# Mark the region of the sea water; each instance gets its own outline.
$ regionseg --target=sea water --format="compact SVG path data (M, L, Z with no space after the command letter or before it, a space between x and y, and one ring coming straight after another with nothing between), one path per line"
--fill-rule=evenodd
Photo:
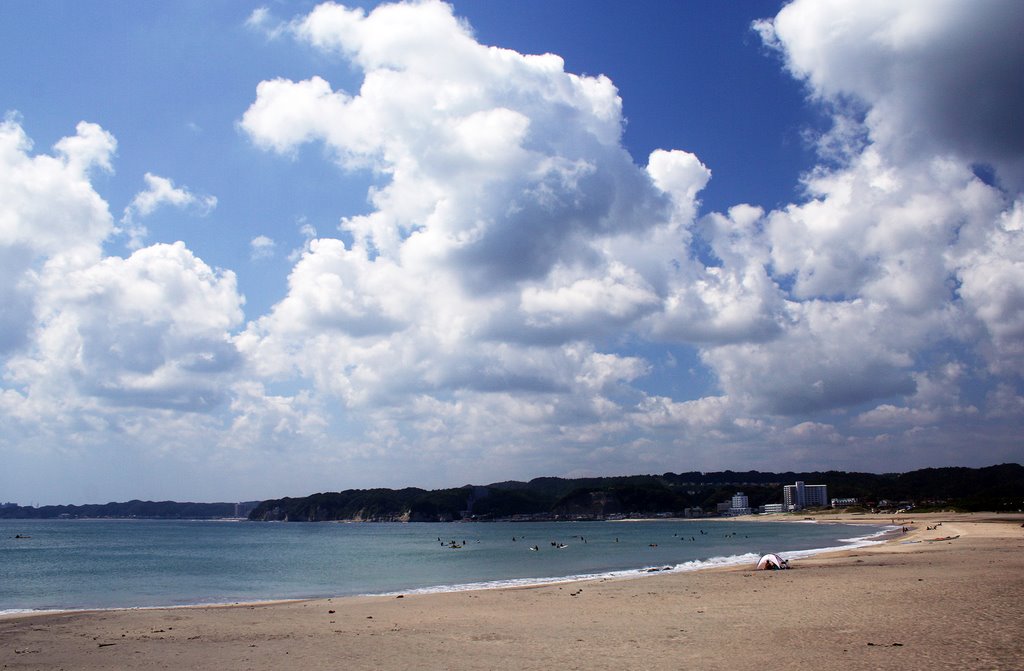
M0 614L30 610L148 607L241 602L333 596L444 591L647 573L652 569L682 571L723 564L753 563L760 554L771 551L792 559L829 548L873 543L884 528L835 524L764 522L697 521L400 524L288 523L139 520L0 520Z

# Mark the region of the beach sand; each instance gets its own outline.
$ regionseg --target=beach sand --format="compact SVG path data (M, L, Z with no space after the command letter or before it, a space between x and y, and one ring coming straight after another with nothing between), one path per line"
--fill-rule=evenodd
M904 518L914 529L884 545L793 561L793 570L772 572L735 568L523 588L394 597L361 597L259 605L47 614L0 619L0 666L4 669L209 669L213 670L420 669L688 669L741 671L747 669L1024 669L1024 517L1017 515L930 514ZM886 524L890 517L828 518ZM952 541L930 542L923 539L960 535Z

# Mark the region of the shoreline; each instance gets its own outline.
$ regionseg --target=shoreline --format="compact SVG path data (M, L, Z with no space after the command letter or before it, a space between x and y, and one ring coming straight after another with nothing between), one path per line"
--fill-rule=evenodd
M44 614L0 620L0 646L9 669L195 668L221 671L287 669L548 669L554 666L585 669L762 669L767 660L787 669L1024 669L1024 644L1019 633L1024 623L1024 515L912 515L913 530L885 543L798 559L788 571L755 571L743 566L515 588L395 596L349 597L260 604ZM925 542L943 536L959 536L951 541Z
M675 565L660 564L582 574L554 576L511 578L479 582L444 584L393 591L350 594L332 594L233 601L130 606L50 608L44 609L0 609L0 622L17 618L67 614L189 609L194 608L223 608L261 606L288 603L299 603L329 599L392 597L399 595L420 595L460 593L484 590L519 589L555 585L563 585L594 581L640 579L656 574L675 574L738 568L757 561L759 554L749 552L686 561ZM894 533L897 527L881 521L872 521L863 525L879 529L873 533L839 540L846 542L842 545L800 550L778 550L777 553L787 559L805 559L820 555L853 550L886 542L885 537ZM785 519L763 520L754 515L734 518L706 518L686 520L696 522L773 522L806 523L805 520ZM642 519L612 520L608 523L680 521L654 518L650 520ZM847 524L844 520L826 523Z

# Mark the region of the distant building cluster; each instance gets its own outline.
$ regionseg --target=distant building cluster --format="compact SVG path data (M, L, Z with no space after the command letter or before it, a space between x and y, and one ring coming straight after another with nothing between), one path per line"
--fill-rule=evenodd
M783 487L783 503L772 503L759 506L756 511L750 506L749 497L743 492L736 492L731 499L717 504L717 514L730 516L747 515L756 512L764 514L776 514L813 507L828 507L831 502L832 507L854 505L859 501L855 499L828 499L827 485L809 485L802 481Z

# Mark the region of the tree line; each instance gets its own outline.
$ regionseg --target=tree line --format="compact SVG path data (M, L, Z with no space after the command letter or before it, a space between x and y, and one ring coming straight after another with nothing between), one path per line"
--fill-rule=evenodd
M865 507L883 501L910 502L917 506L972 511L1013 511L1024 509L1024 465L1004 464L980 468L953 467L921 469L904 473L879 474L837 471L780 473L752 471L689 472L571 479L551 477L433 490L416 488L392 489L357 489L237 504L134 500L120 503L40 506L0 505L0 518L44 519L71 518L225 519L238 515L261 521L422 521L487 520L534 516L596 518L619 515L682 515L687 508L714 511L717 504L729 500L738 490L747 495L751 507L782 502L782 486L798 481L827 485L830 498L857 498Z
M884 501L903 502L949 509L999 511L1024 509L1024 467L1016 463L979 468L952 467L923 469L899 474L879 474L836 471L771 473L755 471L692 472L570 479L550 477L435 490L418 489L361 489L319 493L304 497L274 499L261 502L248 516L251 520L301 521L359 520L364 521L437 521L505 519L521 516L602 517L617 515L683 514L686 509L712 510L739 490L748 496L751 507L782 502L782 486L798 481L827 485L830 498L856 498L865 505Z

